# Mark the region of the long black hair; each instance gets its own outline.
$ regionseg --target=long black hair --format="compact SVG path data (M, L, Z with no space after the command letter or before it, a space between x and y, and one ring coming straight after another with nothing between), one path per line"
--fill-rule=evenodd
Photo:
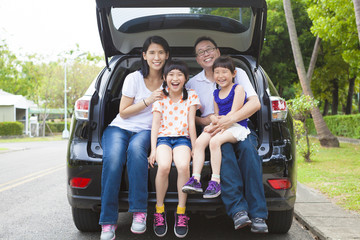
M188 97L188 93L185 87L185 83L189 80L189 70L187 65L184 61L173 59L175 60L170 60L165 64L164 71L163 94L164 93L167 97L169 94L166 90L167 83L166 81L166 77L169 73L171 71L175 69L179 70L180 71L185 75L185 80L186 78L183 88L183 95L182 100L186 100Z
M171 59L170 48L167 41L163 38L159 36L150 36L152 37L148 37L145 41L142 48L142 53L145 53L146 53L150 45L153 43L161 45L164 49L167 54L169 55L168 60ZM141 72L144 78L146 78L149 74L149 66L146 60L144 59L143 54L141 54L141 61L142 65L141 68Z

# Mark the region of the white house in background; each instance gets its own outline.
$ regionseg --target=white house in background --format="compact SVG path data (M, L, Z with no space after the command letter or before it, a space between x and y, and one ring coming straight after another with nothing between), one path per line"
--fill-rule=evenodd
M0 122L7 122L18 121L23 123L24 125L24 131L25 135L30 133L28 128L29 124L29 109L32 108L37 108L37 106L33 101L27 100L24 96L20 95L14 95L10 93L6 92L1 89L0 90Z

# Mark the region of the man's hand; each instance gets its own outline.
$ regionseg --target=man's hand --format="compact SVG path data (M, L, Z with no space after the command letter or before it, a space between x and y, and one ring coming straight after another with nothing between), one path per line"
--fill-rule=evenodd
M210 133L212 137L219 133L220 134L224 132L227 129L233 124L231 117L227 116L219 116L218 119L217 124L212 125L211 131L206 131Z
M233 122L230 116L226 115L227 116L221 116L218 121L217 126L222 129L225 130L229 128L230 128L233 123Z

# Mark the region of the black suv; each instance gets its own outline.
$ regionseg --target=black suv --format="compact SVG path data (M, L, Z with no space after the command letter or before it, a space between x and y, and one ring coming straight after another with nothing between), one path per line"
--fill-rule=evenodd
M233 56L237 66L246 71L260 99L261 109L250 118L259 138L258 154L263 158L263 182L269 214L267 222L271 233L286 233L291 226L296 195L296 172L295 147L292 118L288 115L285 101L280 98L269 77L258 63L265 32L267 7L265 0L182 0L178 1L168 0L97 0L97 16L99 32L105 54L106 66L92 83L85 95L76 102L67 153L67 190L68 200L72 208L73 219L76 226L80 231L96 231L101 229L98 224L101 205L101 186L102 156L101 137L104 130L118 113L123 81L128 74L139 69L142 44L146 38L152 35L159 35L165 38L171 47L172 57L183 60L187 63L193 76L202 70L195 60L193 45L196 39L201 36L209 36L216 41L222 54ZM187 210L191 212L210 212L225 213L221 198L205 199L200 195L188 195ZM165 201L168 209L175 208L177 202L176 171L174 165L171 171L168 191ZM128 181L125 169L119 196L119 211L128 211ZM155 189L156 167L149 169L148 187L149 191L149 207L153 208L156 202ZM205 187L211 175L210 163L206 160L201 179Z

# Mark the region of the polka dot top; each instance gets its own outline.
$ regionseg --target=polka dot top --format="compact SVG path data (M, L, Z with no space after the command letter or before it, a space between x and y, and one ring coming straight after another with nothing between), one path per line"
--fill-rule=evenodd
M188 115L191 106L196 104L196 109L200 109L200 102L198 96L194 90L188 90L188 97L186 101L181 99L177 102L173 102L167 95L161 100L154 102L152 108L152 112L157 111L162 114L161 118L159 131L158 136L161 137L167 136L165 137L189 136Z

